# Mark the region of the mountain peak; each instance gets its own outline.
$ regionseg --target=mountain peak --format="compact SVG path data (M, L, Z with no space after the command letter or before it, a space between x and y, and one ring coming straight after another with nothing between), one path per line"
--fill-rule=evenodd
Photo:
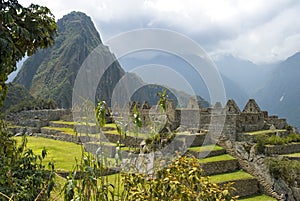
M93 37L97 38L100 42L101 43L102 43L100 37L100 36L93 23L91 18L84 13L75 11L72 11L72 12L68 14L63 16L63 18L59 19L57 23L58 27L58 35L66 34L70 34L75 35L73 34L85 35L85 33L92 33Z
M70 108L72 101L72 90L77 73L87 56L98 46L102 44L99 33L97 31L90 17L83 13L79 12L72 12L57 21L58 31L58 35L55 40L55 45L44 50L40 50L25 61L14 82L24 85L32 96L47 99L54 99L59 107ZM120 75L124 73L118 63L115 63L111 73L108 72L107 81L118 80ZM111 56L106 46L100 47L104 58L112 57ZM111 89L105 89L101 91L111 91Z

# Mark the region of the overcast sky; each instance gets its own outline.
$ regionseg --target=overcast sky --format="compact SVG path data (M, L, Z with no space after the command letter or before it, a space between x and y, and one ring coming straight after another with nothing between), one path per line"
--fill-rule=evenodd
M276 62L287 58L300 50L300 0L253 0L249 1L241 0L229 0L225 1L215 0L88 0L84 1L80 0L18 0L22 5L26 6L32 3L47 6L58 19L72 11L82 11L92 18L104 41L116 34L139 28L164 28L179 32L190 37L199 43L210 55L215 56L226 54L231 54L240 58L249 60L255 63L265 63Z

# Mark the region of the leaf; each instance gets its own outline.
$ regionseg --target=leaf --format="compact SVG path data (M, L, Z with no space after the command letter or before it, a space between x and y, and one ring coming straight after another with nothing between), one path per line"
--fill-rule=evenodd
M43 147L42 152L42 158L44 159L46 157L47 153L47 151L45 147Z

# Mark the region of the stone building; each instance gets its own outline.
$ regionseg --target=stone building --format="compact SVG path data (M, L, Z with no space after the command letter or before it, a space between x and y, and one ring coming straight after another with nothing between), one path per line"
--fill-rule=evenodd
M169 126L171 130L190 131L198 133L204 131L212 133L220 129L222 133L221 137L227 139L236 140L237 133L250 132L267 129L273 126L278 129L284 129L287 125L286 119L281 119L276 116L269 116L267 111L262 111L254 99L250 99L246 104L242 111L240 109L237 105L234 100L228 100L224 107L218 102L213 107L207 108L202 108L195 99L190 99L187 108L176 108L172 100L168 100L166 114L168 118ZM151 121L151 117L159 112L152 109L147 103L142 104L134 103L130 106L133 108L133 104L137 104L139 112L143 125L148 125L147 122Z

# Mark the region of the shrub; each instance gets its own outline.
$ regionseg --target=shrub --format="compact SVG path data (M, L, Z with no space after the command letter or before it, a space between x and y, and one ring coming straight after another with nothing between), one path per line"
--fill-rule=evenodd
M54 184L54 166L52 162L50 165L52 170L46 170L45 166L42 165L42 160L46 157L47 153L45 149L42 151L41 155L34 154L32 150L26 148L26 137L24 137L21 145L17 147L15 140L11 139L11 134L7 131L5 123L1 120L0 125L0 200L20 200L24 201L39 200L47 200L53 188Z
M257 142L256 148L259 154L260 153L264 153L264 149L265 145L281 145L288 144L294 142L300 142L300 135L298 134L289 134L288 136L284 137L282 137L275 135L268 137L265 135L257 136L256 139L256 144Z
M300 162L294 160L290 160L286 158L281 159L277 158L266 158L265 161L267 165L272 176L277 179L281 178L289 184L292 185L294 184L297 177L300 173Z
M148 175L138 174L123 174L124 180L125 200L160 200L164 201L171 200L181 200L192 201L201 200L205 201L222 200L226 201L229 200L237 200L237 197L231 196L230 191L234 189L231 187L232 183L225 184L222 187L216 184L211 183L208 177L203 177L201 168L198 160L194 158L188 158L184 156L174 161L167 168L160 170L152 177Z

